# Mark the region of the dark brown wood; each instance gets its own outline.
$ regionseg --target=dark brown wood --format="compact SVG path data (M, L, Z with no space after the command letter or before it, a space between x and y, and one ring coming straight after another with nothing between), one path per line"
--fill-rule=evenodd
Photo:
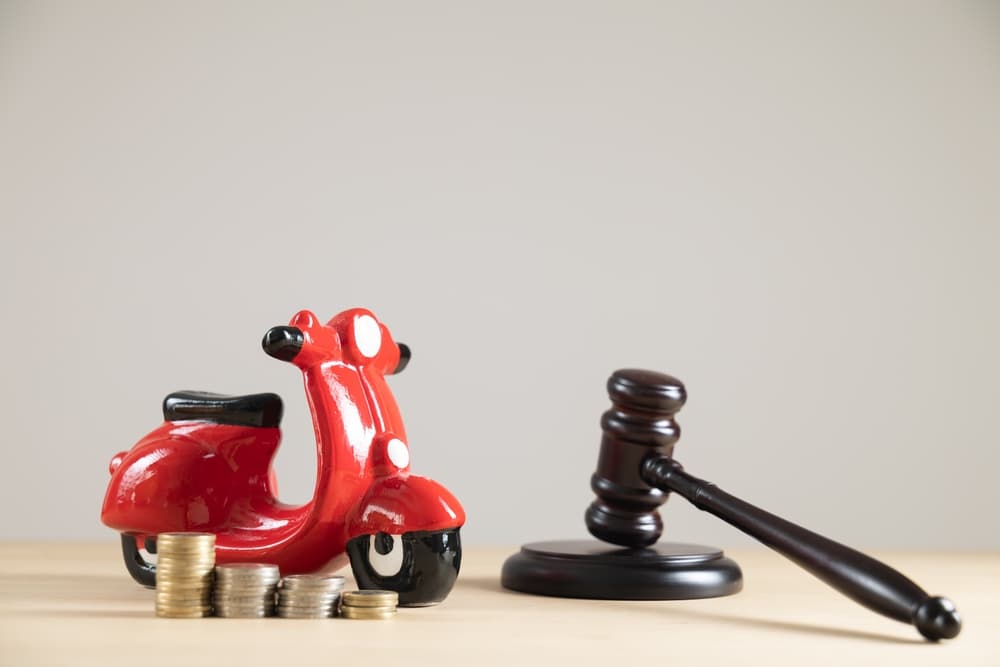
M627 549L591 539L541 542L523 545L520 552L507 559L501 572L501 583L505 588L526 593L559 597L625 600L673 600L715 597L733 594L742 589L742 576L738 565L719 549L697 545L673 543L661 543L641 549Z
M714 597L737 593L742 587L742 575L738 565L713 547L657 542L663 527L658 510L669 494L648 484L642 477L642 463L650 456L671 456L680 431L672 416L685 404L684 385L668 375L636 369L614 373L606 385L614 406L600 419L604 434L597 469L590 483L598 497L585 513L588 530L602 541L558 541L528 544L505 561L501 576L501 585L512 590L548 596L629 600L669 600Z
M765 511L723 491L710 483L687 474L678 462L666 457L649 458L643 468L645 477L652 486L680 494L700 509L715 515L777 551L856 602L876 612L902 622L913 624L923 636L930 640L949 639L959 635L961 620L953 603L945 598L930 596L914 582L887 565L862 553Z
M663 525L657 510L670 490L775 549L850 598L879 613L915 625L922 635L931 640L956 637L961 630L961 620L953 604L945 598L931 597L916 584L892 568L868 556L762 510L687 473L671 456L680 431L673 418L685 401L684 385L672 377L648 371L622 370L612 374L608 387L613 406L602 418L603 436L597 470L591 484L598 497L585 515L588 528L597 538L625 546L641 547L658 537Z
M607 381L607 389L613 405L601 418L603 434L596 472L592 475L591 486L597 497L584 514L588 531L600 540L627 547L643 547L655 543L662 533L663 525L658 509L667 499L667 492L650 485L641 477L642 462L652 455L671 457L681 431L673 417L685 403L686 393L682 382L668 375L646 370L629 369L616 371Z

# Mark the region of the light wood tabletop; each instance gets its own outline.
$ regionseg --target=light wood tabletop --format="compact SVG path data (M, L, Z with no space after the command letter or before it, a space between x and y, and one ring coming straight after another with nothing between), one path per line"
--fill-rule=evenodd
M498 585L501 564L516 548L466 547L459 582L445 603L425 609L404 609L391 621L257 619L164 619L153 616L153 593L134 584L125 572L117 544L0 543L0 665L266 665L273 667L428 664L514 664L615 665L644 663L666 665L786 664L791 665L907 665L1000 665L1000 553L875 553L933 593L952 597L962 614L965 628L957 639L936 644L923 641L912 627L877 616L847 600L779 556L761 547L728 551L744 569L745 590L728 598L665 602L584 601L537 597L507 592Z

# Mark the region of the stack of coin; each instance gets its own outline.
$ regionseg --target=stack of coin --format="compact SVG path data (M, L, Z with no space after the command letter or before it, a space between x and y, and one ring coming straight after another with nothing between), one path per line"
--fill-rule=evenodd
M157 536L156 591L156 615L161 617L180 618L196 618L211 615L211 595L215 554L215 535L211 533L164 533Z
M342 601L341 614L344 618L374 620L385 620L393 618L396 614L398 601L398 595L395 591L375 590L360 590L362 591L344 592Z
M341 592L344 586L344 576L306 575L287 575L281 580L278 597L277 614L283 618L327 618L337 615Z
M214 609L217 616L231 618L256 618L274 615L276 587L280 577L278 566L270 564L244 563L221 564L215 568Z

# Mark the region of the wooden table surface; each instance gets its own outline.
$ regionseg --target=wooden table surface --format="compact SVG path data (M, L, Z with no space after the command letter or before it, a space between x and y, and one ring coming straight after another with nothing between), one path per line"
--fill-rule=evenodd
M0 665L204 665L267 665L271 667L430 664L439 665L622 664L697 665L767 664L859 666L1000 665L1000 553L876 553L932 592L953 598L966 624L958 639L934 645L921 640L913 628L876 615L852 603L770 551L752 548L729 551L743 567L746 587L738 596L706 600L663 602L580 601L529 596L507 592L499 587L499 566L514 548L465 548L460 581L446 602L433 608L403 609L393 621L308 620L162 619L153 615L153 593L134 584L125 573L117 544L0 543Z

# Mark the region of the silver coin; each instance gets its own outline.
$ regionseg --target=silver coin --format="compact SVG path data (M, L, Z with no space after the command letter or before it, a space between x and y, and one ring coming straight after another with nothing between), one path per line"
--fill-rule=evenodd
M342 589L345 582L345 577L338 575L289 575L282 578L281 583L281 588L296 589L308 588L311 589L317 588L324 589Z

